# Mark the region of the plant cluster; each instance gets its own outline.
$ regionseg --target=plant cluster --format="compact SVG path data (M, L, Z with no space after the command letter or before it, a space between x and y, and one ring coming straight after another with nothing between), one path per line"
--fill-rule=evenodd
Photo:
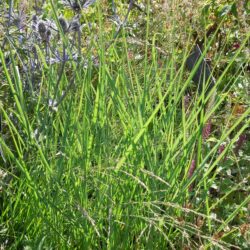
M9 249L172 249L249 249L249 154L250 150L249 139L249 37L248 22L249 6L248 1L219 0L197 1L138 0L120 1L116 0L15 1L0 2L0 212L0 248Z

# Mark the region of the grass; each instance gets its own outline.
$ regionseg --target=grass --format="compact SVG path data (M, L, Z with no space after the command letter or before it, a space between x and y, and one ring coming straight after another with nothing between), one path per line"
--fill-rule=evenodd
M154 44L158 41L151 26L151 14L148 7L145 28L145 41L152 41L153 47L146 43L141 50L141 58L137 59L129 42L127 30L122 30L118 39L107 48L107 41L111 40L115 32L105 33L104 13L99 3L95 9L98 26L97 33L98 41L91 35L89 47L83 58L74 61L69 38L60 28L61 42L55 46L64 45L71 60L64 63L48 64L43 46L37 46L39 67L39 82L27 81L22 64L21 55L16 46L10 45L10 63L6 63L4 50L0 49L0 56L3 85L1 90L7 98L2 100L1 113L3 122L0 143L4 157L1 161L1 205L0 240L2 249L196 249L247 249L249 245L247 210L250 199L248 183L249 175L244 157L247 151L240 151L243 156L234 152L240 136L248 133L250 108L246 107L239 115L230 110L224 122L225 106L240 77L245 76L249 59L242 62L240 69L234 71L234 64L248 43L249 33L242 41L240 47L227 63L216 80L216 84L208 94L204 89L200 95L193 85L192 78L198 68L198 64L190 73L186 73L185 62L192 46L191 34L187 28L188 41L180 54L179 48L173 44L169 45L168 55L164 57ZM58 9L50 2L51 15L58 27ZM214 128L205 139L203 129L210 120ZM203 51L205 55L216 38L215 34L209 38ZM187 92L192 94L190 102L186 103ZM93 64L92 55L96 56L99 65ZM240 170L235 174L227 174L235 169ZM214 99L210 109L204 108ZM195 163L193 173L189 168ZM221 145L226 146L219 154ZM222 60L218 55L216 64Z

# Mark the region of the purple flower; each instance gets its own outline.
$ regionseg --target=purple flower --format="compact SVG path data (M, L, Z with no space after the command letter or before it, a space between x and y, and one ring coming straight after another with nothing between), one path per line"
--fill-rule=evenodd
M222 154L225 149L225 144L221 144L218 150L218 153L219 155Z
M224 151L226 147L226 144L221 144L219 147L218 151L218 155L221 155ZM227 159L226 154L223 160L224 161Z
M235 49L236 50L240 48L240 43L239 42L235 42L233 45L233 49Z
M239 138L236 143L235 151L235 155L236 153L238 156L239 151L247 140L247 135L245 134L241 134L239 137Z
M211 133L212 128L212 124L210 120L205 124L205 128L204 126L202 133L202 137L205 141L208 137L209 139L209 137Z

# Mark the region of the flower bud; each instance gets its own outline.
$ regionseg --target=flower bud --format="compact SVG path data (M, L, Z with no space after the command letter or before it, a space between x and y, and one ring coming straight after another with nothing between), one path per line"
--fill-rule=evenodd
M68 24L66 20L62 17L60 17L59 20L59 22L61 26L64 33L66 33L68 29Z
M37 23L38 20L37 15L33 15L32 17L32 21L35 23Z
M71 30L74 31L79 31L80 27L80 23L77 21L72 21L70 25Z
M44 22L42 21L41 20L38 24L38 31L41 36L45 34L46 30L47 30Z

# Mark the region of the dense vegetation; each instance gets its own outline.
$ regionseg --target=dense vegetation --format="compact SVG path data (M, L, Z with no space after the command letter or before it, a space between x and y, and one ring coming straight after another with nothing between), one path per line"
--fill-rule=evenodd
M218 0L197 1L159 0L123 1L109 0L97 1L85 0L45 1L8 0L0 2L0 167L0 249L250 249L249 142L250 107L249 102L249 69L250 48L249 15L250 6L248 1ZM191 65L195 51L200 53L195 63ZM204 75L203 66L209 71Z

